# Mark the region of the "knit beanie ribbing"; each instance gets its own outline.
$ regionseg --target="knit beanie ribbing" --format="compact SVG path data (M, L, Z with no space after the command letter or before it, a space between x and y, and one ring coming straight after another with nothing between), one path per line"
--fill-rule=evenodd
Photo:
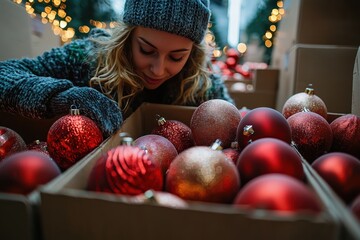
M175 34L188 38L197 43L200 43L204 38L210 16L209 0L126 0L124 10L123 20L125 23L137 26L141 26L155 29Z

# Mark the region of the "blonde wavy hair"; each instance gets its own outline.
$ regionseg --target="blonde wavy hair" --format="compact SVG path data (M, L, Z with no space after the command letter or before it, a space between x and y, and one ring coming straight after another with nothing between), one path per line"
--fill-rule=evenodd
M132 99L140 92L144 89L141 79L136 73L132 63L131 40L132 33L137 26L130 26L124 23L119 22L116 28L114 28L110 38L98 40L93 40L101 46L100 50L97 54L98 58L98 65L94 75L90 80L90 87L98 86L104 94L117 101L123 112L126 112L130 106ZM211 86L211 81L209 78L208 69L206 63L207 57L207 47L205 43L197 44L194 43L192 51L188 60L184 67L177 76L180 78L181 82L177 97L172 104L183 105L193 105L197 102L206 100L206 92ZM117 95L117 99L113 98Z

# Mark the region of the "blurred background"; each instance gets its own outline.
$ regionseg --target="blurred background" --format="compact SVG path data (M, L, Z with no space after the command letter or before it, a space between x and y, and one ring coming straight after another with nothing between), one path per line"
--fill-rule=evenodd
M5 39L0 40L0 59L25 56L35 56L48 49L61 45L74 39L86 37L92 28L112 28L116 20L122 11L124 0L88 0L84 1L76 0L0 0L0 31L6 32ZM283 1L273 0L210 0L212 12L210 29L214 36L206 38L216 44L216 57L220 57L228 48L236 48L243 56L242 61L249 61L270 63L272 50L278 24L285 12ZM20 43L12 47L16 42Z

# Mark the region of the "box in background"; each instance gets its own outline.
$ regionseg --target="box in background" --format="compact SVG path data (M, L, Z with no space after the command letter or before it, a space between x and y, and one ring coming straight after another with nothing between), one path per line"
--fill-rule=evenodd
M276 103L276 109L281 111L284 104L289 97L296 93L303 92L308 85L312 84L316 94L325 102L329 112L340 113L351 113L352 94L353 71L357 47L334 46L328 45L319 45L297 44L292 47L287 55L284 56L283 64L280 69L280 75L279 86Z
M360 42L360 34L357 33L360 28L359 14L360 10L360 1L356 0L343 1L331 0L286 0L284 4L285 13L279 24L274 45L272 60L272 67L279 67L281 64L281 59L289 50L294 44L309 44L330 45L359 46Z
M255 69L253 73L253 79L249 80L228 80L224 81L228 89L230 95L234 100L235 104L237 108L247 107L247 108L251 109L259 107L266 107L275 108L276 98L278 85L279 75L279 69ZM241 84L241 86L237 88L237 84Z
M251 239L266 239L270 237L274 239L324 239L328 240L339 239L339 224L328 199L324 197L315 181L309 181L309 186L316 192L324 207L324 213L317 217L297 216L280 217L266 211L260 211L248 212L221 204L193 203L186 209L178 209L151 204L135 204L128 201L124 197L113 194L98 193L85 190L88 177L97 159L103 154L120 143L119 133L126 132L135 138L148 133L156 124L152 117L158 114L168 119L174 119L188 124L195 108L145 103L126 119L121 130L105 142L72 169L41 189L41 216L44 239L50 240L61 239L89 239L171 239L175 240L190 239L234 239L238 238Z
M351 112L356 115L360 116L360 48L359 46L357 53L357 54L354 65L353 75L353 79L352 98L352 110Z

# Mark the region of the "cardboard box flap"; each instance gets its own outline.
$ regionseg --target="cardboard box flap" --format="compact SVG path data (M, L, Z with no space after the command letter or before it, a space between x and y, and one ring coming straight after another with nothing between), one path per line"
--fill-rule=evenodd
M355 61L354 65L353 78L352 97L352 113L356 115L360 116L360 48L359 46Z

